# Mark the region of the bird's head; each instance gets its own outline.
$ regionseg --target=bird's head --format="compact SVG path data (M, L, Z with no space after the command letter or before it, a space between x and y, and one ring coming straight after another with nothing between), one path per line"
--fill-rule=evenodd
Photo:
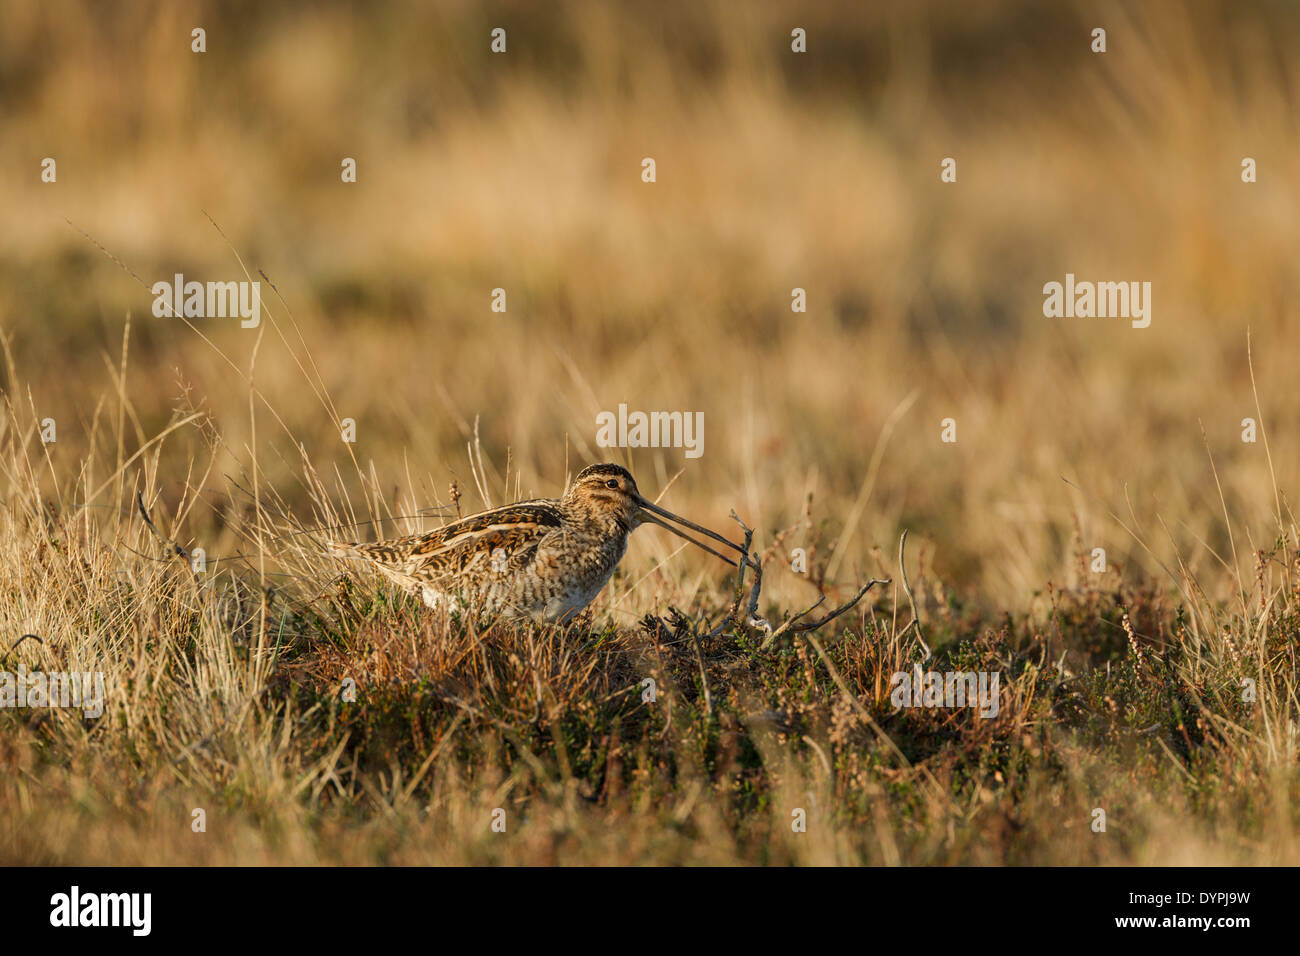
M676 524L689 528L723 544L743 555L744 549L712 531L657 506L641 495L631 474L623 467L610 463L590 465L580 472L565 496L567 502L576 505L606 520L615 522L629 532L643 523L652 523L660 526L734 566L736 562L716 551L682 531Z

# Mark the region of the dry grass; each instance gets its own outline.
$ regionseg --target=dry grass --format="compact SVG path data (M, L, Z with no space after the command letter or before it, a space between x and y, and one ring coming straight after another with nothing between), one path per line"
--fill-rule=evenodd
M1295 69L1300 16L1269 5L1085 5L1063 10L1004 0L973 11L931 1L888 16L817 3L801 13L811 53L788 56L789 17L779 5L673 4L663 14L575 3L545 15L508 3L487 19L470 3L245 12L18 4L0 37L0 116L11 173L0 181L0 322L6 334L0 445L0 645L6 667L104 671L111 706L94 722L64 711L0 710L0 862L1296 863L1299 536L1290 509L1300 412L1290 395L1297 274ZM645 529L587 621L564 631L505 629L440 618L319 554L320 529L355 525L358 538L436 526L455 480L467 507L559 491L567 473L610 454L594 446L594 414L626 400L633 408L704 411L704 457L651 449L623 456L646 491L676 511L721 528L734 507L767 555L763 612L773 620L873 576L893 576L899 530L914 531L913 581L936 668L1002 672L999 716L892 708L888 676L915 658L909 603L895 587L818 635L857 710L803 637L760 652L761 635L736 626L696 645L732 598L722 569ZM78 232L82 229L145 279L270 277L262 328L151 317L151 295ZM1042 318L1042 284L1066 274L1154 282L1153 325ZM138 491L165 535L209 557L197 578L138 520ZM508 58L485 52L497 17L511 29ZM1268 444L1238 440L1245 416L1263 423ZM1087 30L1107 26L1110 53L1087 53ZM810 575L789 572L790 548L810 549ZM188 52L194 24L208 26L209 54ZM958 157L959 183L938 183L943 156ZM359 183L339 183L341 157L358 158ZM1260 161L1258 184L1238 180L1245 155ZM58 184L37 179L45 155L58 158ZM808 289L809 313L788 311L794 286ZM939 443L940 419L958 420L958 443ZM357 444L338 440L341 417L357 420ZM645 155L658 159L658 183L639 182ZM494 287L507 288L509 312L488 311ZM1092 548L1106 548L1109 571L1089 573ZM808 832L791 833L791 808L808 811ZM41 444L39 422L56 419L58 442ZM190 832L192 808L207 810L207 833ZM495 807L507 810L507 835L488 828ZM1088 828L1095 807L1107 809L1107 834ZM1257 702L1241 702L1241 678L1257 681ZM658 702L642 703L643 678L657 680Z

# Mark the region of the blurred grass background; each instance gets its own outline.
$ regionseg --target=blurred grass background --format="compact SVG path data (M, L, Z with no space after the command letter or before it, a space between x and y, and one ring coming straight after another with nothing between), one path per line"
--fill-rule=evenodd
M1158 569L1106 512L1116 511L1167 561L1176 547L1194 572L1230 550L1201 423L1242 541L1263 548L1279 528L1264 445L1240 442L1241 419L1258 416L1247 366L1247 328L1278 485L1292 487L1300 411L1290 392L1297 290L1297 9L1285 3L910 3L899 8L838 3L534 3L104 4L7 2L0 42L0 319L16 364L2 376L7 399L59 422L52 468L76 469L111 390L129 312L131 435L154 436L180 406L206 408L225 448L211 484L254 457L290 504L307 504L291 467L299 440L323 472L336 461L354 494L347 449L297 363L306 355L269 288L265 338L231 320L196 320L216 349L175 320L152 317L152 296L80 234L88 232L145 279L242 279L234 252L277 284L340 415L357 420L356 454L377 486L422 506L469 477L464 449L476 421L497 490L508 460L524 494L558 494L567 468L619 456L653 496L683 467L666 504L726 531L731 507L760 529L760 546L802 514L807 494L841 552L832 583L849 588L908 526L927 540L922 558L943 579L988 607L1024 608L1039 587L1075 574L1077 550L1104 547L1121 574ZM704 456L691 461L674 449L615 454L594 447L595 414L625 401L631 409L704 411ZM1152 281L1153 324L1143 331L1113 319L1044 319L1042 286L1070 272L1082 279ZM235 508L215 506L176 535L213 553L238 544ZM247 372L256 349L255 379L292 434L261 411L254 442L247 389L218 350ZM198 433L170 443L159 468L180 493ZM808 584L772 573L771 596L807 598ZM507 28L508 53L489 53L489 30ZM808 314L790 313L791 288L807 289ZM939 182L942 158L957 158L958 183ZM1259 183L1241 183L1242 157L1258 160ZM808 54L790 52L790 30L807 29ZM340 183L342 158L357 159L358 183ZM939 442L944 417L957 419L958 444ZM40 183L43 157L57 159L58 183ZM1108 52L1089 51L1094 26L1108 30ZM507 289L508 313L489 311L493 288ZM656 158L658 182L640 182L644 156ZM190 52L193 27L207 30L207 53Z

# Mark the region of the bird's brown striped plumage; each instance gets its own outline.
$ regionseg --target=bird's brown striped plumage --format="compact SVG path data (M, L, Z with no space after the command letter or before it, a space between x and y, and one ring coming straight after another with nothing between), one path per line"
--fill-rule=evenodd
M435 531L368 544L331 543L328 548L336 556L363 559L392 580L418 594L433 607L458 599L473 609L509 617L561 623L584 609L605 585L626 550L627 536L644 521L661 525L730 563L735 563L661 519L679 523L743 553L743 549L708 530L667 512L642 498L631 475L619 465L599 464L583 469L562 498L523 501L464 518Z

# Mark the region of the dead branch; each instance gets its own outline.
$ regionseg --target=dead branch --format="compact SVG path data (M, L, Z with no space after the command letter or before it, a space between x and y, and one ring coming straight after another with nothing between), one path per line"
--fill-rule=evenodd
M191 556L186 550L173 540L163 535L153 522L144 504L142 492L137 491L137 503L138 509L146 525L171 551L175 555L183 560L191 574L197 579L197 574L194 570Z
M25 641L30 639L35 641L39 644L44 645L45 643L43 639L37 635L33 634L24 634L16 641L11 646L7 652L0 656L0 664L7 665L9 654L16 650Z
M913 619L903 630L902 634L905 634L908 628L915 628L918 640L924 653L922 664L931 658L932 653L922 634L916 600L908 578L905 566L905 544L908 532L905 528L900 538L899 551L899 568L905 592L909 600L913 615Z
M886 579L872 579L862 586L855 596L849 601L815 621L797 623L825 602L827 596L823 595L813 605L794 615L775 628L758 613L758 602L761 591L763 573L762 562L750 554L753 532L733 510L731 516L741 527L745 534L743 557L738 571L736 597L730 619L736 622L763 632L766 636L759 651L767 651L784 634L806 634L817 630L853 608L877 584L885 585L891 582ZM754 568L754 576L745 605L745 614L739 615L745 570L746 566ZM709 636L720 632L727 622L723 621Z

